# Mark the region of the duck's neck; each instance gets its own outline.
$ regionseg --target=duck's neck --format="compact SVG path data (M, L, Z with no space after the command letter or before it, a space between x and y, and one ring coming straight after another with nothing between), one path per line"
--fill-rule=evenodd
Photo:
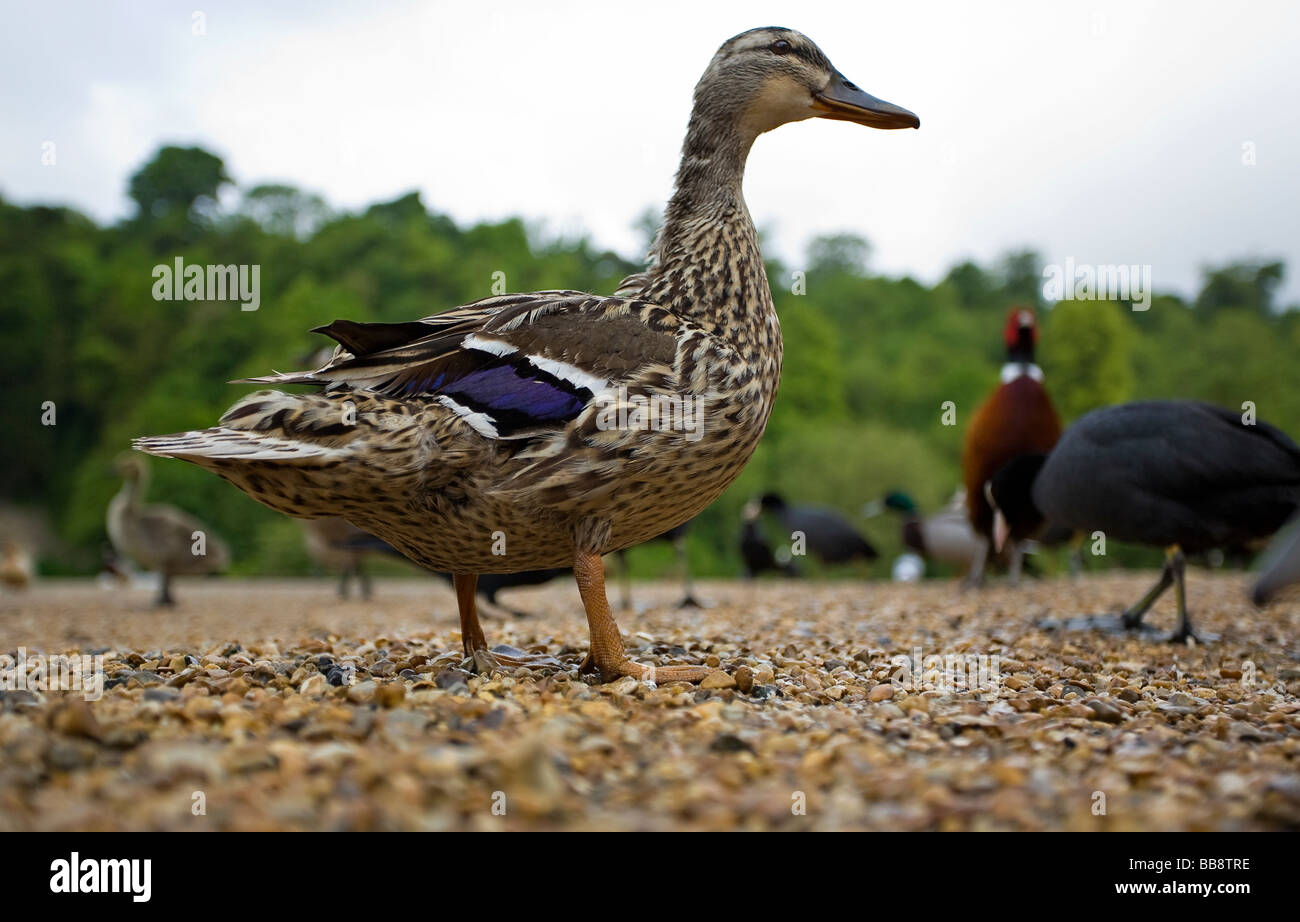
M743 172L754 135L737 123L734 113L713 110L697 101L684 145L673 196L666 209L664 222L653 248L644 296L677 312L713 332L721 332L740 345L779 349L780 335L756 231L742 195Z
M116 500L122 507L133 509L139 507L144 491L144 483L146 475L142 473L132 471L127 473L122 486L117 495Z

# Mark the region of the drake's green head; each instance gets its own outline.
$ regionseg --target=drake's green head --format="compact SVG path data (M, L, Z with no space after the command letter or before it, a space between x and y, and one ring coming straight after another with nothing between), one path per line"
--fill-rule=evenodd
M883 507L903 513L912 513L916 512L916 506L914 500L905 492L899 490L895 490L888 493L883 499Z

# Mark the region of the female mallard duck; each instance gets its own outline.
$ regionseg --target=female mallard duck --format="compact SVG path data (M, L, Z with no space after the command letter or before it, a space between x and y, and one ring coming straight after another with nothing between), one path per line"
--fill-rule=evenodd
M864 93L839 73L812 40L790 29L764 28L744 32L722 45L698 83L676 185L646 271L624 281L615 297L557 290L497 296L417 321L395 323L334 322L320 329L340 344L331 361L317 370L251 379L256 383L319 385L320 394L255 393L234 405L215 428L136 440L136 448L205 466L273 509L299 517L341 516L384 540L422 566L455 574L465 652L508 665L527 664L527 656L490 655L476 615L476 574L572 566L589 623L591 646L585 665L607 680L627 676L665 681L701 679L709 670L694 666L647 667L630 661L606 597L602 555L646 541L696 516L731 483L749 459L767 423L781 372L782 342L757 235L740 191L746 157L757 135L786 123L819 116L881 128L918 127L916 115Z
M208 530L204 524L185 512L168 505L143 503L148 481L148 466L140 456L123 455L117 462L117 468L124 478L123 487L110 502L107 512L107 529L111 542L119 555L132 559L142 566L159 574L161 580L156 604L160 606L175 604L170 591L172 577L179 575L204 575L223 571L229 563L230 556L226 545ZM202 545L196 544L196 536L202 533Z

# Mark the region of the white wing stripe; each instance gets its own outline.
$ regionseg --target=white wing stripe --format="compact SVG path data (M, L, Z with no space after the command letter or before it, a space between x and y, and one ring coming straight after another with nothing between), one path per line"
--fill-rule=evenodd
M487 339L474 334L468 334L462 342L462 348L472 349L503 357L516 353L518 349L506 342L495 339Z
M491 417L484 413L474 411L445 395L440 395L438 399L439 403L451 410L466 421L474 430L485 437L495 439L500 437L494 422Z
M535 367L571 384L588 390L595 394L608 387L609 382L571 364L535 355L527 355L527 361Z

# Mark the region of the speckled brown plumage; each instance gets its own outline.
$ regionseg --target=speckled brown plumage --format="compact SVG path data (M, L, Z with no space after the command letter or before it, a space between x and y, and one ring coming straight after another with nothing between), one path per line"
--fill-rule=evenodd
M297 517L341 516L428 568L457 573L467 644L482 646L473 605L472 574L574 566L590 618L596 667L606 676L646 674L645 668L626 661L605 597L600 556L649 540L695 517L733 481L753 453L771 413L781 371L781 337L755 229L740 192L745 160L758 133L817 114L889 128L919 125L912 114L865 95L843 79L811 41L792 30L760 28L724 43L699 83L675 190L647 270L625 280L614 297L558 290L501 296L401 325L337 321L322 329L340 344L331 361L316 371L254 379L266 383L318 384L324 390L314 396L261 391L234 405L215 429L137 440L144 451L183 458L214 471L271 508ZM608 424L618 409L660 400L701 410L698 429Z

